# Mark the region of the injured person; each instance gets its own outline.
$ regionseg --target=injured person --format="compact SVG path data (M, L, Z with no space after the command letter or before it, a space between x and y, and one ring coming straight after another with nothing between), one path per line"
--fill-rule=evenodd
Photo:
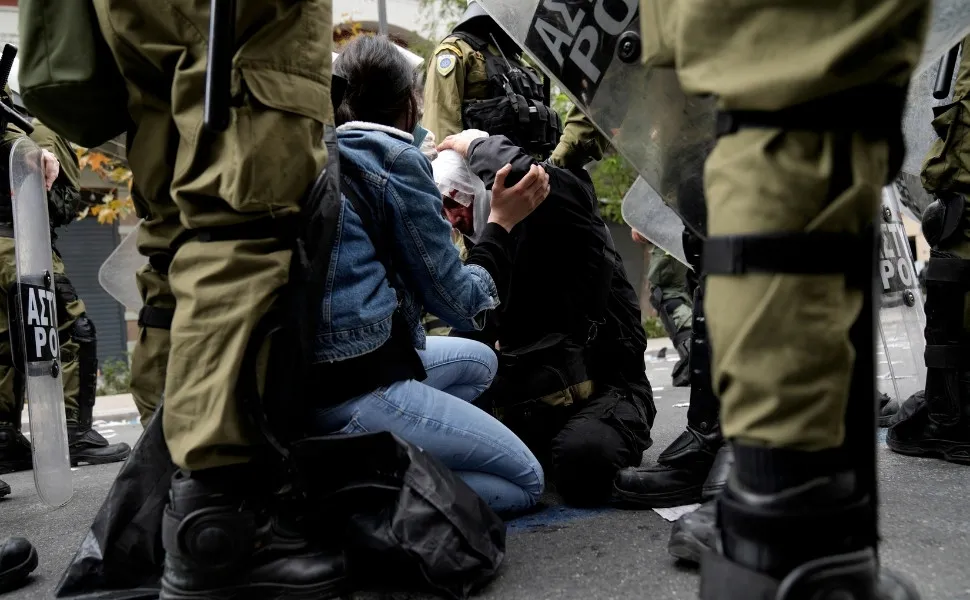
M473 337L497 350L499 367L497 377L477 402L499 418L535 452L558 492L568 504L586 506L609 502L613 480L619 469L640 464L643 451L651 445L650 431L656 412L644 362L646 344L637 297L627 277L609 231L598 211L596 194L587 172L581 169L563 169L544 162L550 185L549 198L511 231L512 270L499 291L500 303L482 330L472 333L452 332L452 336ZM491 211L486 189L503 189L516 183L538 164L532 156L505 137L469 130L442 140L433 170L448 221L465 236L470 253L484 238Z

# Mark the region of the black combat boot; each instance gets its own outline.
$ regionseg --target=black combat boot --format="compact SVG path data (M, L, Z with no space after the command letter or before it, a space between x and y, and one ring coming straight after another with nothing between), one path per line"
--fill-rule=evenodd
M31 448L29 442L18 428L13 423L0 423L0 474L31 470L32 464Z
M256 497L249 493L254 474L248 465L193 472L177 472L173 478L169 504L166 508L162 526L162 542L166 553L160 600L286 599L311 600L334 598L348 591L349 581L345 573L343 556L337 552L326 553L314 550L300 533L282 525L284 512L276 498L264 496Z
M614 482L614 499L622 504L640 508L659 508L684 505L700 502L703 498L704 486L723 442L719 422L719 402L712 390L709 349L706 337L706 327L703 309L703 285L698 285L694 293L693 316L690 359L691 387L686 430L660 454L656 465L623 469L619 471Z
M970 371L965 370L965 356L970 344L970 336L964 328L964 302L967 283L961 281L970 262L933 249L926 271L927 294L925 304L926 320L925 335L926 345L924 354L927 371L925 390L912 396L904 402L887 435L887 444L891 450L903 454L922 457L938 457L958 464L970 464Z
M716 516L715 499L723 491L733 465L733 452L730 444L725 444L718 452L714 464L702 489L702 495L705 503L696 510L681 517L673 525L667 551L676 558L693 563L699 563L702 552L714 549L716 537Z
M13 590L24 584L29 574L38 567L38 556L36 551L29 541L20 537L11 537L0 541L0 595Z
M685 387L690 385L690 344L691 332L689 329L679 332L672 340L680 358L674 366L672 370L672 383L674 387Z
M875 550L874 506L868 494L862 494L852 471L832 471L833 466L846 463L835 451L812 453L737 446L735 452L754 454L738 464L722 494L716 501L717 529L715 551L703 553L702 560L701 600L801 599L878 600L915 600L919 597L912 585L900 577L880 569Z
M68 423L69 450L71 465L76 466L82 463L92 465L112 463L124 460L129 456L131 449L127 443L110 444L103 436L88 425L86 430L79 424Z
M11 493L10 485L0 479L0 497L3 497Z

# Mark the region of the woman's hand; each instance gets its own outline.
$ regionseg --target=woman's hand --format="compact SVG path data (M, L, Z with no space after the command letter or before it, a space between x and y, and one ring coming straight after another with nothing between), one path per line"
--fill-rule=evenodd
M541 166L534 164L526 175L514 186L510 188L505 188L505 181L512 168L510 164L505 166L497 172L492 189L491 210L489 221L496 223L508 231L524 219L544 201L550 192L549 176Z
M42 151L42 159L46 188L48 192L50 190L59 173L59 162L55 155L44 148Z

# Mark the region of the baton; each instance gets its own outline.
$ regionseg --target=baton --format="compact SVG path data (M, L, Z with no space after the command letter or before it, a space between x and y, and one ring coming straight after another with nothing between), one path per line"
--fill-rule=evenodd
M236 0L210 0L209 42L207 54L207 64L205 84L204 115L204 127L213 132L224 132L228 126L230 118L230 86L234 41L234 31L236 12Z
M933 93L933 97L938 100L946 99L950 94L951 81L954 73L958 53L962 44L958 44L950 49L948 53L940 59L936 80Z
M4 99L0 104L0 132L6 129L7 124L12 124L22 130L28 135L32 133L34 129L31 123L18 111L12 105L12 101L4 93ZM5 88L7 84L14 60L18 52L16 47L10 44L5 44L0 59L0 89Z

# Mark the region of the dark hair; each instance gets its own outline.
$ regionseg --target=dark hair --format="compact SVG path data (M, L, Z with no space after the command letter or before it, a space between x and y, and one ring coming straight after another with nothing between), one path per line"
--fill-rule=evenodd
M388 126L397 126L404 116L413 127L420 119L418 101L419 83L418 74L391 41L385 36L375 36L361 35L350 42L340 54L335 64L334 73L347 80L346 90L335 112L335 120L337 125L353 120L377 123Z

